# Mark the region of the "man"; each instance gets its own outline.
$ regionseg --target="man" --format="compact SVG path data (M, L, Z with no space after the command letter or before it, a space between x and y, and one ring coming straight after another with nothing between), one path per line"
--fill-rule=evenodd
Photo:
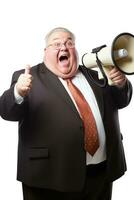
M18 71L13 74L11 86L0 98L1 115L4 119L14 121L19 121L19 134L18 157L18 168L17 179L22 182L24 200L50 200L56 198L60 200L110 200L112 191L112 182L123 175L126 170L126 166L118 118L118 109L122 108L128 105L130 101L132 91L131 84L123 74L114 67L109 74L109 78L114 82L114 86L108 86L101 88L94 84L89 77L89 73L96 78L96 73L84 67L78 65L78 55L75 46L75 37L73 33L64 28L55 28L46 35L46 47L44 51L44 62L33 67L27 66L25 70ZM93 154L85 150L84 138L86 126L83 115L72 92L69 87L67 80L71 79L73 83L83 95L83 100L89 103L93 115L98 136L93 142L98 144ZM88 125L89 131L92 135L91 125Z

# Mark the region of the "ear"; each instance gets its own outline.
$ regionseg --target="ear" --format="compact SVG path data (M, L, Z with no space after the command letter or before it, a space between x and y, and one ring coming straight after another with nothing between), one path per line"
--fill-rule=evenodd
M44 48L44 56L43 57L45 62L46 56L46 48Z

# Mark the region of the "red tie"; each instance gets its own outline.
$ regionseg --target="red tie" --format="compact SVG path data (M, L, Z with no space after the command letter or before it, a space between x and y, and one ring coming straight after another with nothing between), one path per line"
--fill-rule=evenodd
M70 91L78 107L81 117L83 121L84 126L85 138L85 150L88 152L93 156L97 150L99 146L99 142L98 133L95 120L90 107L83 95L78 88L74 85L70 79L67 79L67 84Z

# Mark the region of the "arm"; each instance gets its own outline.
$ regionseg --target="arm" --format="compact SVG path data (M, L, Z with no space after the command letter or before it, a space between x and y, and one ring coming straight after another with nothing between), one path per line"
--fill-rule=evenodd
M128 79L126 78L125 74L124 74L117 69L118 68L113 68L110 73L109 76L110 79L114 82L114 86L111 86L111 90L114 101L117 107L118 108L122 108L128 105L131 99L132 95L132 86Z
M22 71L16 72L13 74L11 86L9 89L4 92L0 99L0 113L2 118L8 120L14 121L18 121L23 118L24 115L27 110L27 105L28 107L27 100L27 96L30 90L32 85L31 83L32 77L29 72L27 68L25 71L25 73L22 73ZM23 101L22 102L18 102L16 96L17 98L16 94L23 97Z

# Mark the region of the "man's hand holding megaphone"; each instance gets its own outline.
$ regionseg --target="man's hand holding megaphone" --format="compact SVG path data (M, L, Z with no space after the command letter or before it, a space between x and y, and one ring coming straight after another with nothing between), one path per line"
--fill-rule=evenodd
M27 96L32 86L32 82L33 78L31 74L31 69L30 65L27 65L25 68L25 72L19 76L18 80L16 84L16 89L19 95L23 97Z
M127 80L126 76L124 75L126 74L124 74L115 67L113 67L109 73L108 75L110 80L111 79L113 83L113 85L114 85L118 87L123 87L125 84Z

